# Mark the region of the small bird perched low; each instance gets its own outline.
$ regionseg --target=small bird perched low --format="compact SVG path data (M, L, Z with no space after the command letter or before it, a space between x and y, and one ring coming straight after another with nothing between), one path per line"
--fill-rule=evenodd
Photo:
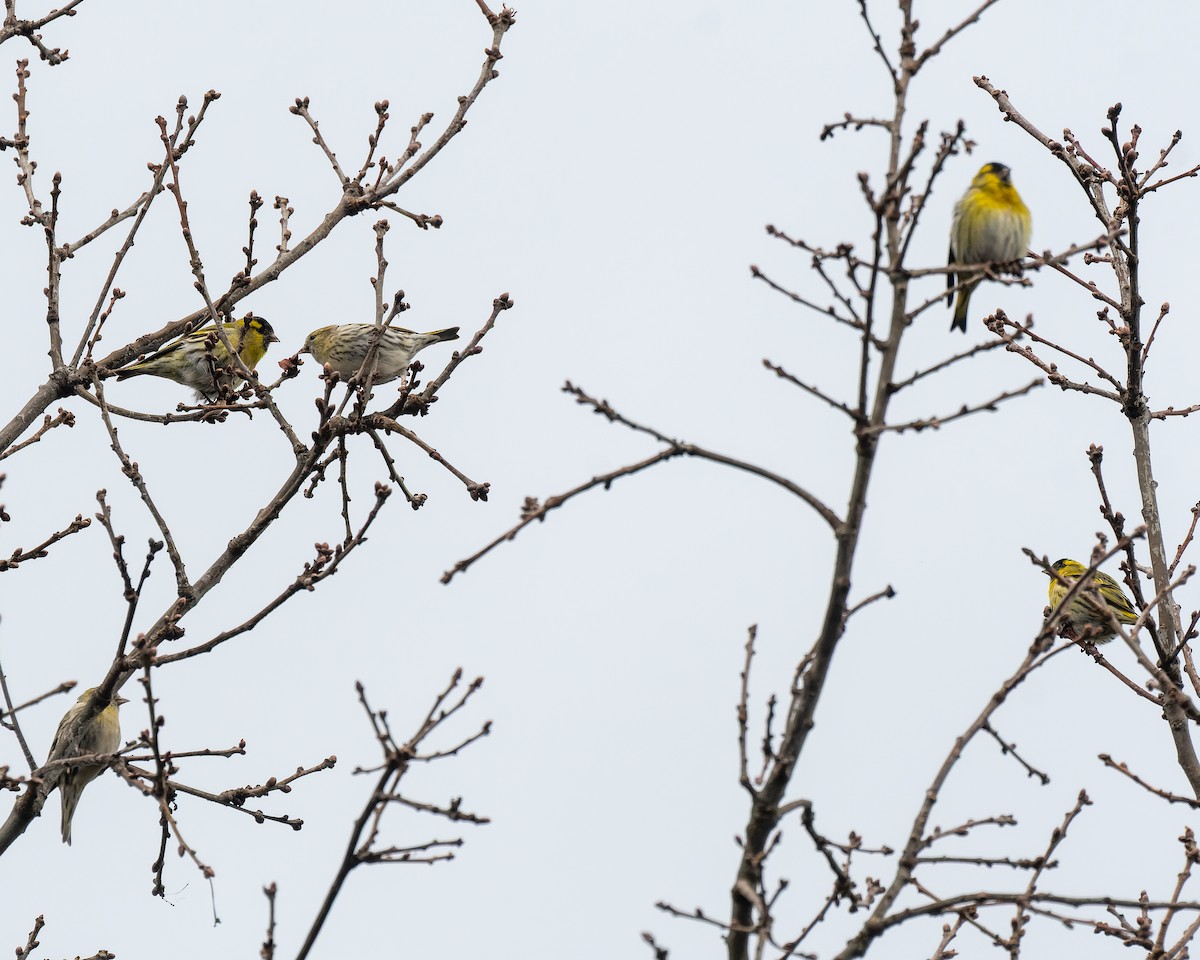
M1024 259L1031 235L1031 215L1012 184L1009 167L999 163L988 163L982 167L955 207L950 234L949 265L990 263L1010 264ZM983 278L983 273L972 271L964 273L948 273L947 279L948 290L961 283L955 302L951 329L966 332L968 302L973 292Z
M115 372L119 381L142 374L167 378L195 390L198 399L213 399L220 395L222 387L233 385L236 374L225 369L232 366L228 352L216 334L215 325L209 324L167 344L144 360L123 367ZM222 323L227 337L247 369L253 370L262 359L270 344L279 341L270 324L263 318L248 314L243 319ZM236 376L239 385L242 377Z
M379 329L375 324L361 323L324 326L310 333L299 353L310 353L318 363L327 364L344 379L352 377L361 367ZM395 327L386 327L380 332L374 367L374 384L382 384L401 377L417 353L434 343L458 339L459 326L423 333Z
M1096 643L1108 643L1116 634L1109 614L1122 624L1131 624L1137 621L1138 613L1117 582L1109 575L1096 571L1091 584L1104 602L1104 607L1098 605L1091 591L1084 587L1078 590L1068 606L1065 622L1072 628L1077 640L1085 626L1091 625L1099 628L1101 632L1092 639ZM1073 585L1088 571L1086 566L1072 559L1059 559L1051 567L1065 583L1051 577L1048 593L1051 607L1057 608Z
M60 721L49 755L50 760L115 753L121 746L119 715L119 706L129 701L118 695L80 730L74 744L65 741L66 729L84 712L87 702L95 688L90 688L84 691ZM107 767L102 762L65 767L58 782L62 805L61 828L63 842L70 845L73 816L83 790L93 780Z

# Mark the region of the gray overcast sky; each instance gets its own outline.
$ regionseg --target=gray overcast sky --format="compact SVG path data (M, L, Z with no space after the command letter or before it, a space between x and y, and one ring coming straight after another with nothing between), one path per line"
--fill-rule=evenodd
M412 794L489 815L450 865L360 869L340 902L315 955L578 957L648 956L637 935L649 929L678 957L724 954L713 930L662 916L655 901L725 915L747 805L736 781L735 707L746 626L761 625L754 694L783 693L820 620L832 544L819 520L776 490L710 464L675 462L571 504L444 587L439 575L514 522L525 495L544 497L653 451L649 443L577 408L558 388L570 378L636 420L788 475L842 506L851 440L839 419L760 368L765 356L837 393L848 390L856 342L751 280L749 263L823 300L806 260L763 234L767 222L826 246L869 239L855 173L882 169L884 138L870 131L817 141L824 122L891 110L889 86L851 2L528 2L465 132L397 198L404 207L445 217L442 231L421 232L392 216L387 287L406 290L414 328L481 325L502 290L516 303L416 430L472 478L492 482L490 501L476 504L433 462L409 448L399 470L431 500L416 514L395 502L344 572L220 653L158 675L170 749L249 743L247 758L187 763L180 779L215 790L262 781L337 753L339 765L263 808L305 819L300 833L182 798L184 834L216 872L217 928L206 885L186 861L170 859L166 902L148 896L159 828L152 808L109 774L90 788L75 820L73 848L57 842L58 798L3 860L0 943L15 946L42 912L46 957L110 949L123 958L252 956L265 933L264 883L279 882L278 956L292 956L337 864L370 782L350 774L377 754L352 686L360 678L400 732L415 724L456 665L488 682L452 734L492 718L495 732L455 760L413 775ZM895 845L944 751L1020 658L1039 625L1046 584L1019 550L1084 557L1101 522L1084 450L1104 443L1114 498L1137 517L1125 422L1101 402L1044 388L995 415L885 441L854 590L861 598L891 582L898 596L861 614L843 643L794 792L814 799L824 833ZM43 192L52 171L63 172L63 234L76 237L140 193L159 150L154 116L221 91L182 170L198 244L214 288L240 269L249 190L263 194L260 261L275 241L270 199L288 196L299 238L337 201L337 181L290 104L303 95L346 167L358 168L378 99L391 100L390 156L425 110L444 121L473 82L489 34L473 0L372 3L87 3L45 38L72 51L66 66L31 65L31 132ZM1196 162L1189 65L1200 15L1188 5L1059 4L1005 0L920 77L909 117L942 131L963 117L978 148L938 183L910 262L943 264L951 205L982 161L1005 161L1033 213L1035 250L1088 240L1097 230L1065 169L1001 117L970 77L984 73L1048 134L1070 127L1093 146L1112 102L1144 127L1143 159L1183 126L1176 170ZM1005 736L1029 747L1054 780L1041 789L977 746L950 787L938 823L1014 812L1030 832L995 838L1015 856L1035 856L1082 786L1098 801L1073 831L1054 890L1165 895L1180 861L1172 841L1195 816L1163 807L1139 829L1136 859L1105 854L1105 836L1146 803L1094 759L1103 750L1176 787L1169 741L1156 715L1071 653L1028 684L1000 715ZM100 527L5 578L0 655L21 700L71 678L90 687L107 666L124 607ZM200 569L276 488L290 451L267 417L213 428L122 423L121 436ZM6 546L30 545L77 513L93 514L95 489L105 486L134 558L154 531L89 410L78 403L80 426L5 464ZM243 303L271 320L283 340L262 371L326 322L371 320L374 220L349 221L303 265ZM1188 185L1146 207L1146 300L1174 304L1151 369L1154 405L1194 403L1196 330L1182 284L1199 195ZM186 625L191 640L240 622L293 577L316 541L340 538L337 491L330 484L284 519ZM45 378L43 239L18 223L26 203L12 180L0 194L10 358L0 409L13 412ZM126 291L105 342L113 345L199 308L173 208L160 200L118 285ZM1031 289L983 287L972 305L970 338L985 337L978 317L999 305L1112 364L1118 348L1093 321L1095 306L1060 279L1040 273ZM899 403L899 417L943 414L1031 380L1033 368L997 351ZM1156 462L1171 545L1179 541L1196 498L1194 418L1157 427ZM797 825L773 863L805 907L824 894L825 879ZM98 250L67 266L63 322L77 332L111 261ZM904 366L915 370L962 346L940 306L911 333ZM172 384L143 378L109 388L112 402L167 411L183 396ZM301 433L311 428L317 383L311 364L279 396ZM399 844L458 835L440 820L389 813L388 836ZM923 2L921 39L927 44L974 3ZM67 703L53 702L25 722L41 756ZM144 627L172 597L172 579L161 566L147 591ZM382 473L363 456L354 482L359 508ZM894 46L892 4L875 3L879 27ZM143 704L125 708L126 738L146 724ZM1091 955L1117 955L1118 945L1091 940ZM8 63L31 52L10 42Z

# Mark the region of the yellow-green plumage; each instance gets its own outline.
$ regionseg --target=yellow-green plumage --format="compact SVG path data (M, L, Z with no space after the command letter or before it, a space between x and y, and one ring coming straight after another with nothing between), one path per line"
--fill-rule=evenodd
M220 395L222 386L232 386L236 375L228 369L231 365L228 351L217 336L214 325L210 324L173 341L145 359L123 367L115 373L120 380L139 375L149 375L167 378L193 389L201 399L213 399ZM223 330L247 369L253 370L264 356L270 344L279 341L271 326L265 319L248 314L244 319L223 323ZM210 350L208 346L210 335L213 342Z
M374 383L381 384L401 377L418 352L436 342L457 340L459 328L455 327L423 333L395 327L379 328L372 324L354 323L321 327L309 334L300 353L310 353L320 364L327 364L343 378L348 379L360 370L376 335L379 339L374 366Z
M87 702L95 688L84 691L60 722L49 755L50 760L115 753L121 746L119 715L119 705L129 702L119 695L96 715L79 731L72 743L66 740L68 729L85 710ZM106 767L102 762L65 767L58 784L62 805L61 828L63 842L70 845L72 820L82 792Z
M1092 585L1103 601L1103 607L1098 604L1091 590L1082 587L1071 600L1067 610L1066 619L1078 637L1084 627L1091 625L1099 628L1101 632L1093 639L1095 643L1109 642L1115 635L1111 617L1124 624L1133 624L1138 618L1138 613L1117 582L1107 574L1096 572L1093 576ZM1048 593L1051 607L1057 608L1071 588L1087 571L1087 566L1070 559L1060 559L1054 563L1052 568L1065 583L1051 577Z
M1031 215L1012 184L1009 167L999 163L989 163L982 167L963 196L956 205L951 226L949 264L1013 263L1024 258L1031 237ZM982 274L971 271L964 273L950 273L947 277L948 290L961 283L954 305L954 317L951 328L966 332L967 310L971 295L983 278Z

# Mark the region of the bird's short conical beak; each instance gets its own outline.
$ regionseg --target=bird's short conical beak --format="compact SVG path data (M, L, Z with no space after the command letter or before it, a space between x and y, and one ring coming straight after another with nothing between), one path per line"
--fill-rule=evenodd
M299 349L297 353L307 354L311 354L311 350L307 344Z

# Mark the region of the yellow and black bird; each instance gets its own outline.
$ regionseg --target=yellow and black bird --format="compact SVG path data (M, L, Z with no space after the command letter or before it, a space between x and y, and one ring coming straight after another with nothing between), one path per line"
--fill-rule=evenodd
M193 331L166 345L145 359L116 370L117 379L123 380L133 376L148 375L169 379L195 390L199 399L215 399L223 387L241 379L228 370L232 365L227 350L216 334L214 325L210 324ZM262 359L270 344L279 341L270 324L263 318L248 314L242 319L222 323L224 332L246 368L252 371Z
M1010 169L1002 163L988 163L981 168L955 208L950 232L949 265L1007 264L1019 261L1025 257L1031 234L1031 215L1012 183ZM978 270L947 274L947 289L960 285L954 305L954 316L951 329L966 332L967 310L971 294L984 277Z
M1072 599L1067 609L1065 620L1078 640L1084 626L1095 626L1101 631L1093 638L1095 643L1109 642L1115 635L1112 618L1123 624L1131 624L1137 621L1138 613L1117 582L1107 574L1097 571L1092 578L1091 585L1104 603L1099 605L1091 591L1081 588ZM1055 562L1051 567L1065 583L1051 576L1048 593L1051 608L1057 608L1071 588L1087 571L1087 567L1077 561L1063 558Z

